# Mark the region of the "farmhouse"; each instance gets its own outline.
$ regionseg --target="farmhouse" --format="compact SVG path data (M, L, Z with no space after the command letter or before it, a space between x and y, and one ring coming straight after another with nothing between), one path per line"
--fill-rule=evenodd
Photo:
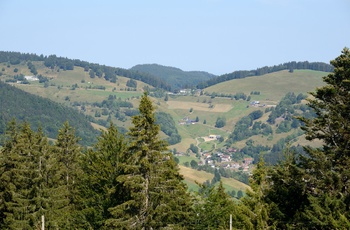
M233 148L228 148L227 151L231 153L236 152L237 152L237 149Z
M191 94L191 89L181 89L179 92L180 95L187 95Z
M28 81L35 81L40 80L35 76L24 76L24 78Z
M231 157L228 155L222 155L221 158L221 162L230 162L231 161Z
M188 125L194 124L198 123L194 120L189 119L191 118L186 117L184 118L183 119L179 121L179 125Z
M244 158L244 163L247 165L249 165L253 163L254 159L252 158Z
M252 106L258 106L260 103L260 101L254 101L256 100L250 102L251 107Z

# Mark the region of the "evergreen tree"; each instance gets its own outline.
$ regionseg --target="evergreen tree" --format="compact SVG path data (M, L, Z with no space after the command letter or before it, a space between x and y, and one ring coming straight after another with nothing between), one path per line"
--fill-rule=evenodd
M108 209L118 204L124 192L119 187L120 185L116 178L120 175L121 168L121 164L125 163L125 159L126 143L123 135L120 134L115 126L111 123L107 131L103 131L96 144L94 150L90 149L83 157L82 162L82 169L84 173L83 182L80 187L80 192L82 201L84 204L83 211L86 220L93 229L101 229L104 225L104 221L112 217L109 212Z
M334 72L323 78L327 85L318 89L312 93L313 98L308 99L308 104L316 113L316 118L300 118L305 124L302 128L306 133L306 139L311 140L318 139L323 142L322 148L304 147L306 154L300 155L293 153L286 155L285 160L265 172L254 173L253 178L266 174L257 190L253 182L252 186L255 196L248 195L248 203L243 200L247 209L253 211L258 218L255 211L260 206L265 207L270 220L266 222L271 228L275 226L280 229L350 229L350 192L349 188L350 180L350 144L350 51L346 47L340 56L331 62L334 67ZM261 191L261 196L255 191ZM257 200L260 197L264 199Z
M265 191L269 186L266 179L267 175L267 169L262 157L254 170L252 177L250 179L251 190L247 189L247 195L241 199L241 203L239 207L240 211L235 213L235 220L240 220L235 222L236 228L255 229L267 229L271 223L268 223L269 217L269 206L265 200Z
M59 219L61 227L66 228L73 228L73 226L77 225L80 218L76 218L78 206L78 186L80 181L81 175L81 171L79 165L79 160L81 156L81 148L78 144L79 138L76 137L74 129L70 126L67 120L59 131L56 142L54 148L55 161L56 161L55 169L57 172L57 178L56 185L60 195L64 197L64 199L60 201L63 205L61 210L57 213L57 219Z
M51 196L50 169L51 165L50 154L50 149L47 139L43 134L40 128L37 133L32 131L28 123L24 123L18 132L15 121L11 121L8 131L9 138L1 152L0 162L1 164L1 181L0 185L1 189L0 206L0 227L3 229L32 229L41 227L41 216L50 216L51 209ZM53 225L55 222L54 218L47 218L46 226Z
M12 179L16 161L12 159L16 156L13 152L15 148L18 141L19 135L17 129L16 121L12 120L8 125L6 131L6 140L4 144L2 149L0 149L0 229L8 228L9 224L7 218L11 213L8 202L9 202L13 199L12 196L15 186Z
M350 228L350 192L349 188L350 180L350 107L350 49L344 48L341 55L331 62L334 67L334 72L325 77L324 80L327 85L319 88L311 94L314 98L308 100L309 105L316 112L317 117L313 119L301 119L306 124L303 128L306 132L306 136L308 140L319 139L323 141L323 148L314 149L309 147L305 148L308 154L307 156L302 158L300 165L309 174L304 178L306 185L306 193L309 198L310 204L307 208L304 216L306 222L318 229L329 229Z
M231 215L237 212L237 206L234 202L232 198L226 193L222 183L222 180L217 187L206 187L205 185L201 185L201 192L195 206L196 218L195 225L194 229L229 229L229 225L230 215Z
M298 228L304 224L302 216L305 207L310 205L305 192L305 182L303 181L307 176L304 169L298 165L298 155L287 148L286 152L284 156L285 159L267 170L265 168L265 179L261 181L261 185L259 189L262 193L262 200L269 204L269 211L270 225L275 225L279 229L294 228Z
M113 217L106 222L106 226L122 229L154 229L162 227L186 226L190 218L190 199L185 186L182 181L182 177L177 170L179 170L171 154L165 154L166 148L166 143L159 139L159 125L155 124L154 108L150 99L146 93L142 96L139 108L140 114L132 118L133 125L128 134L130 138L130 145L126 154L127 158L126 163L122 165L122 173L117 179L121 186L118 188L125 192L119 204L114 207L109 209Z

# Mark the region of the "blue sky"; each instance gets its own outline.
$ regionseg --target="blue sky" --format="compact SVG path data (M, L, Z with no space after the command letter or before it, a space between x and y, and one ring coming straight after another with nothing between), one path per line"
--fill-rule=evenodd
M350 0L144 0L84 1L76 0L38 1L0 0L0 50L62 56L116 67L129 68L135 65L155 63L187 70L200 70L220 75L238 70L248 70L290 61L321 61L326 63L338 56L345 46L350 47Z

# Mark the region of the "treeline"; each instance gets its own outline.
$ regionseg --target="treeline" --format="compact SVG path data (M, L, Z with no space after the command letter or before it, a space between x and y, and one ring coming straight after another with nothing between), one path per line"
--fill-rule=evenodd
M13 118L21 122L28 121L35 130L41 127L43 132L51 138L55 138L60 127L67 120L77 131L77 133L82 139L80 143L86 146L91 145L94 143L99 132L92 127L89 121L94 118L87 117L83 114L73 109L60 104L38 96L30 94L0 81L0 102L1 106L0 113L0 132L1 136L5 133L6 125Z
M91 78L96 76L105 78L107 81L116 82L117 76L122 76L136 80L144 82L152 86L170 91L172 87L164 81L160 79L149 74L129 70L121 68L112 67L88 62L77 59L71 59L60 57L55 56L57 55L50 55L48 56L16 52L0 51L0 63L8 63L14 65L19 64L22 62L43 61L45 66L49 68L58 68L64 70L73 70L75 65L76 66L84 68L84 71L89 72Z
M307 69L320 71L329 72L333 71L334 67L326 63L318 62L310 62L306 61L302 62L298 62L292 61L294 62L289 62L278 65L275 65L271 67L266 66L255 70L234 71L234 72L218 76L207 81L199 83L197 86L198 89L203 89L219 83L234 79L239 79L254 76L259 76L270 73L277 72L283 70L288 70L292 73L294 69Z

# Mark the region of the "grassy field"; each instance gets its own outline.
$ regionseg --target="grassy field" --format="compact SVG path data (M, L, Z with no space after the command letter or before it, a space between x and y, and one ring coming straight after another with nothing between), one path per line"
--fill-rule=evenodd
M221 93L234 94L238 92L242 92L248 95L253 91L258 91L262 93L258 96L253 96L251 100L260 100L264 103L270 104L271 103L275 103L281 99L287 92L304 93L315 90L315 88L324 85L322 77L328 74L324 72L319 71L305 70L296 70L292 73L290 73L286 70L260 76L243 78L244 79L236 79L221 83L218 84L205 89L206 92L210 93L214 92Z
M67 71L55 69L50 69L46 67L40 62L33 62L38 70L38 74L42 74L50 79L50 87L45 88L43 84L39 84L36 80L29 85L16 85L26 91L46 97L56 101L62 102L66 96L69 96L71 101L90 102L102 101L110 95L116 95L117 98L125 99L139 96L143 93L143 88L146 84L137 80L137 87L136 91L126 91L127 87L126 85L128 78L119 76L116 83L114 83L107 81L103 78L90 78L88 72L84 71L82 67L76 67L72 70ZM17 74L32 75L29 71L26 65L20 64L15 66L18 70ZM5 69L4 74L14 75L13 71L14 66ZM103 86L104 90L94 88L94 87ZM73 91L72 88L73 84L77 86Z
M195 191L198 190L198 185L197 187L196 182L200 183L201 184L208 180L212 180L213 176L213 174L208 173L204 171L199 171L183 166L180 165L180 173L184 176L185 180L185 181L188 185L192 185L189 188ZM240 190L244 192L251 187L243 183L232 178L222 178L223 183L226 190L234 190L238 191Z

